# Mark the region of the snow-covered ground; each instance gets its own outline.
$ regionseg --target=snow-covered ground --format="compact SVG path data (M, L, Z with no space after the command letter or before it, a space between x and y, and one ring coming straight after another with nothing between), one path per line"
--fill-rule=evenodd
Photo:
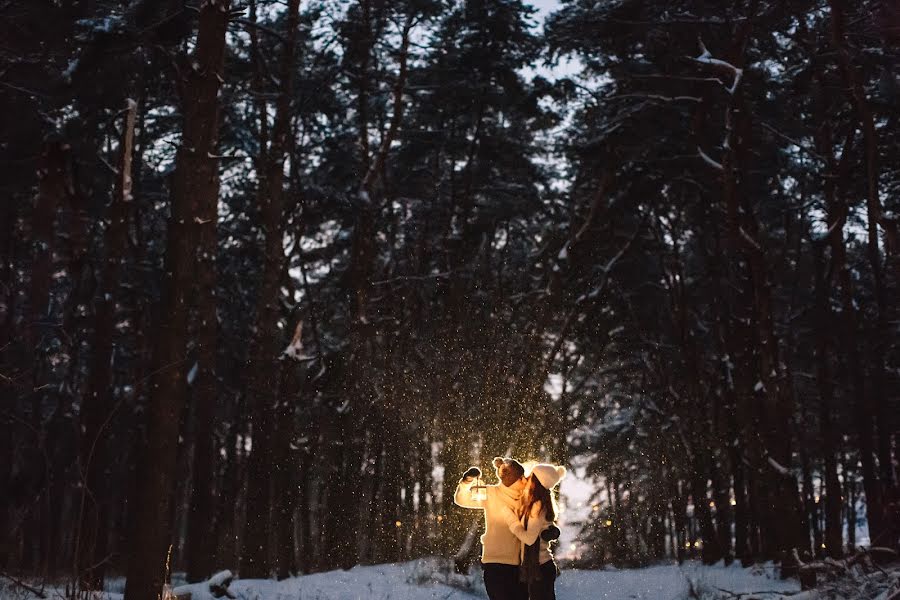
M356 567L348 571L332 571L282 580L235 580L229 587L238 600L460 600L485 598L480 572L474 568L468 577L443 574L437 559L424 559L406 563ZM557 596L559 600L686 600L693 589L696 597L712 600L729 596L726 592L737 593L756 592L759 599L778 598L777 592L793 592L800 589L796 582L779 580L770 565L747 569L736 566L705 566L695 563L662 565L639 569L615 570L565 570L557 582ZM0 600L36 600L35 596L5 581L0 584ZM192 600L214 600L202 583L191 586ZM122 580L112 580L105 600L121 600ZM62 600L60 590L46 588L45 593L48 600Z

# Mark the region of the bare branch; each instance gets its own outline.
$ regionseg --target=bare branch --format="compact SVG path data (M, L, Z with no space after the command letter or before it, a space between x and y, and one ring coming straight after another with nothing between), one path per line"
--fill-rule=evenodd
M765 122L761 122L761 125L766 129L778 137L796 146L801 150L819 161L826 162L825 158L813 150L807 147L800 142L784 134Z
M402 38L399 56L399 67L398 76L393 91L393 114L387 131L383 137L376 156L364 178L360 187L360 195L368 197L376 178L381 171L387 155L399 129L403 112L403 96L406 82L410 39L410 32L415 23L414 15L410 13L407 17L402 30Z
M46 597L45 593L41 590L31 586L19 580L5 572L0 572L0 577L6 578L10 581L15 585L18 586L35 595L41 599L45 599Z

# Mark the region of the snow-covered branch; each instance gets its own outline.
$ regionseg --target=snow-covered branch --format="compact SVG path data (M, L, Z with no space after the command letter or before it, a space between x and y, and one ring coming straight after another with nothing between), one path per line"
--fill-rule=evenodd
M698 57L689 57L693 62L710 67L718 71L731 75L732 81L730 86L726 85L724 81L722 82L729 94L734 94L743 77L743 69L737 67L726 61L713 57L701 39L697 38L701 53Z
M723 165L714 159L704 152L702 148L698 146L697 150L699 156L703 161L716 170L721 172L724 171Z
M609 96L604 99L609 100L627 98L637 98L649 100L654 100L666 102L677 102L682 101L699 103L702 102L702 98L694 96L667 96L656 94L647 94L629 93L627 94L620 94Z

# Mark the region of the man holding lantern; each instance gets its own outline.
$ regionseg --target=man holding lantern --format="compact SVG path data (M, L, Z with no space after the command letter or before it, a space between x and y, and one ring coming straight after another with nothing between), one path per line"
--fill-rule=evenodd
M483 573L486 591L491 600L528 600L528 586L520 578L521 550L520 539L512 532L508 522L508 515L518 509L522 493L526 483L524 466L512 458L495 457L492 461L501 484L483 485L480 480L481 472L477 467L470 467L460 480L454 495L454 503L464 508L485 510L485 533L481 536ZM560 531L554 526L544 532L548 539L555 539Z

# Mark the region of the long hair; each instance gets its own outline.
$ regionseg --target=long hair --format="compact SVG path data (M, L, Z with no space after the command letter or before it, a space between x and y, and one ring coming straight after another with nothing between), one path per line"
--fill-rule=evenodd
M555 521L558 510L553 493L543 485L537 477L532 474L529 478L531 482L532 488L524 495L521 510L521 515L530 515L533 504L539 501L546 520L551 522Z

